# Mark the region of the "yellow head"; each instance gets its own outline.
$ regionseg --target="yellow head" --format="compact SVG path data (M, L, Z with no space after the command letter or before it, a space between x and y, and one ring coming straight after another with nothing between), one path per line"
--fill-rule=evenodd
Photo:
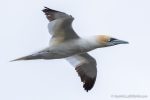
M96 37L96 41L102 46L104 47L116 45L121 44L128 44L128 42L126 41L120 40L106 35L97 35Z

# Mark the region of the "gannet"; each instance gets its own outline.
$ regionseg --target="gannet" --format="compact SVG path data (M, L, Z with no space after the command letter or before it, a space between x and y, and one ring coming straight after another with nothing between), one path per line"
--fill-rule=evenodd
M93 87L94 86L97 74L97 67L96 69L97 64L95 59L86 52L88 52L97 48L100 48L112 46L120 44L128 44L128 42L127 41L119 40L119 39L104 35L97 35L87 38L80 38L73 29L72 27L72 23L74 19L71 15L66 14L66 13L54 10L47 7L45 7L42 11L44 12L48 20L49 20L48 27L49 32L52 36L49 43L49 46L42 50L33 54L23 57L13 60L11 61L26 60L45 59L58 59L63 58L67 60L71 65L75 67L75 69L80 77L82 82L83 82L83 88L87 91L91 90Z

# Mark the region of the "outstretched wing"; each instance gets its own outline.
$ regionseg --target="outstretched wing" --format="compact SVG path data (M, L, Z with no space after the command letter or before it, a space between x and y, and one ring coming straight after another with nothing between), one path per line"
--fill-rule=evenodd
M78 37L76 33L74 31L72 27L72 23L74 19L72 16L62 12L50 9L51 8L44 7L46 8L42 10L45 14L47 18L49 21L48 28L49 32L52 36L52 39L54 39L61 42L65 40L76 38Z
M68 62L70 62L75 68L75 69L80 77L82 82L83 82L83 88L87 91L91 89L92 89L92 88L94 85L96 78L97 75L96 60L88 54L87 53L76 55L66 58Z
M54 39L55 44L56 43L59 43L64 41L67 40L72 39L79 38L79 37L75 32L72 27L72 23L74 19L72 16L62 12L50 9L46 7L43 9L43 13L44 12L46 16L49 21L48 28L49 32L52 36L51 43L52 43ZM84 84L83 86L86 91L91 90L94 85L96 79L97 73L96 63L95 59L88 54L87 53L76 55L66 58L68 62L70 62L75 68L78 73L79 77L80 75L81 80Z

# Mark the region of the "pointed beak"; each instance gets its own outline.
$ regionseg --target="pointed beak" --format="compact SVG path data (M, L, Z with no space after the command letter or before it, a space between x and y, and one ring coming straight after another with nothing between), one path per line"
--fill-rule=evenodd
M117 45L118 44L129 44L129 42L123 40L119 40L117 39L113 41L113 44Z

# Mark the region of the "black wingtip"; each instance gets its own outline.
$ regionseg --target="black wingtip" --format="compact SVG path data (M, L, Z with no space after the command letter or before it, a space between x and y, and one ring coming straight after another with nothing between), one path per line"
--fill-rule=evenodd
M83 87L86 91L87 92L92 89L95 83L96 78L92 79L90 79L86 81L83 85Z
M58 12L58 11L51 9L47 7L43 7L45 8L42 10L44 13L51 12Z
M85 72L81 69L82 67L83 66L79 66L75 68L78 73L79 77L80 75L81 80L83 83L83 87L87 92L92 89L94 85L96 80L96 76L94 77L90 77L84 73L87 73Z

